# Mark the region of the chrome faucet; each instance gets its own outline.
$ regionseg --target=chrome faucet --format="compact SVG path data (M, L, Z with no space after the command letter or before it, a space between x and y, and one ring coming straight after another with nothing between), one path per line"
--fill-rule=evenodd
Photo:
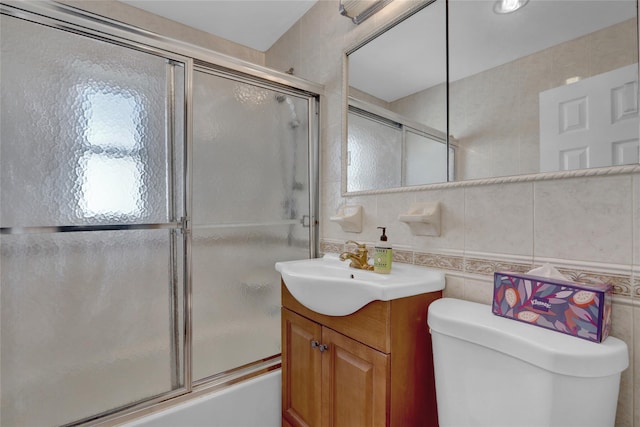
M339 257L343 261L350 259L350 267L358 269L369 270L373 270L373 266L368 263L368 252L366 248L365 244L361 244L352 240L350 240L345 243L347 244L351 243L356 244L357 248L355 252L345 252L341 253Z

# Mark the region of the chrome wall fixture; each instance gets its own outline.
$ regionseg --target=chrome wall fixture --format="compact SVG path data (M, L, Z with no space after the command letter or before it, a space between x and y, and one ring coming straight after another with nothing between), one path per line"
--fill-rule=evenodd
M356 24L360 24L361 23L371 16L376 13L392 1L393 0L340 0L339 10L340 14L349 18Z

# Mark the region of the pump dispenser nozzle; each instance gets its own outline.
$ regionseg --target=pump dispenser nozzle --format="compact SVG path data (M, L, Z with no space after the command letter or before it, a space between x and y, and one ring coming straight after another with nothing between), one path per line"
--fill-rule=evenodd
M380 241L387 241L387 237L385 233L386 233L386 227L377 227L378 229L382 229L382 235L380 237Z

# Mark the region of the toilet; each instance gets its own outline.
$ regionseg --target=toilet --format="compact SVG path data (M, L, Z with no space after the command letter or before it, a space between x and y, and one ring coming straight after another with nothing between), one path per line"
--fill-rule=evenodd
M490 306L462 300L444 298L431 303L428 313L428 323L432 337L439 427L466 427L479 426L502 427L588 427L614 427L621 372L628 367L628 355L626 343L610 336L601 344L493 315Z

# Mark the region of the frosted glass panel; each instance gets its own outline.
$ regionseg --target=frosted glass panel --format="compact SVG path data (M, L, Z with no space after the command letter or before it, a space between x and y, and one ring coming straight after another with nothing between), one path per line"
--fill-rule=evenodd
M171 272L170 267L170 231L87 232L34 235L3 235L1 241L1 312L2 426L22 425L38 426L63 424L170 390L172 386L171 369L170 294Z
M194 79L193 214L194 225L192 254L193 300L193 359L194 379L203 378L280 353L280 279L274 267L276 261L305 258L309 257L309 229L302 226L303 217L309 213L308 154L308 101L259 87L200 72L196 72Z
M407 131L405 134L405 180L404 185L418 185L445 182L447 181L447 144L422 135Z
M185 277L192 277L193 371L195 379L207 377L280 353L280 281L274 262L309 257L309 99L304 95L290 95L206 73L195 72L192 94L186 93L184 63L3 15L1 21L0 208L0 355L1 426L59 425L88 419L185 388L185 324ZM186 193L186 123L184 108L186 95L193 95L193 164L189 165L192 194ZM190 234L173 229L186 213L183 205L192 202ZM125 231L103 231L125 225L136 224Z
M308 246L286 246L287 226L265 227L256 226L233 229L195 229L193 239L193 328L194 334L193 371L194 379L199 379L280 353L280 275L274 268L275 262L288 259L300 259L308 257Z
M0 235L0 342L2 426L42 426L69 423L163 394L184 385L183 337L183 242L177 230L97 231L92 225L116 225L172 222L183 215L183 150L184 113L170 104L184 105L184 66L157 56L3 15L0 19L1 74L0 157L0 224L3 233L27 233ZM58 233L56 228L31 229L27 227L82 225L84 232ZM175 139L166 137L173 128Z
M120 222L167 222L168 143L165 136L167 104L167 83L169 66L165 59L2 15L0 24L2 57L0 68L2 89L0 127L1 131L0 160L0 177L3 187L0 197L0 222L3 227L93 224Z
M348 144L347 161L348 191L361 191L397 187L401 187L402 169L402 129L355 114L348 113Z
M194 224L251 222L290 218L303 210L308 214L308 148L307 101L281 95L282 102L277 92L197 72L194 81L194 119L193 218Z

